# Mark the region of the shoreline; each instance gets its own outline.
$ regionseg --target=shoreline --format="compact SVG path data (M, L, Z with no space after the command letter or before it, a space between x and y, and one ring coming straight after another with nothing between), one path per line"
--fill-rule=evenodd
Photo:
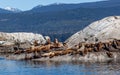
M103 42L100 41L92 43L85 42L81 42L78 44L72 46L74 47L69 47L67 43L61 42L56 38L55 38L53 42L52 42L50 37L46 36L48 37L43 38L45 42L46 43L43 43L38 40L34 40L30 42L26 41L24 43L19 41L20 40L13 40L11 44L11 42L4 43L6 44L0 44L0 51L1 53L5 53L5 58L11 60L25 60L42 61L48 60L57 61L72 61L76 60L84 62L103 62L111 60L113 60L117 61L119 59L120 55L120 41L119 39L107 40ZM23 36L22 34L21 36ZM27 41L27 38L26 39Z
M100 63L104 62L113 61L118 62L120 60L119 56L120 58L120 52L112 52L113 56L112 58L108 57L105 52L96 52L92 53L88 53L88 54L84 56L78 55L69 55L69 54L61 56L56 56L51 58L47 57L44 57L32 59L24 59L25 57L24 53L23 55L11 55L8 57L6 58L5 56L5 59L12 60L26 60L39 61L37 62L42 61L52 61L59 62L63 61L68 62L74 61L87 62L93 63L98 62L102 62Z

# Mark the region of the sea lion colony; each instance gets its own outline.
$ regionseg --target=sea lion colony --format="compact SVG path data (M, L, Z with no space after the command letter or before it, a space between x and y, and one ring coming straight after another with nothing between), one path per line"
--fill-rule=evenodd
M80 54L78 55L85 56L87 53L92 52L104 52L106 53L108 57L112 58L113 56L112 52L120 52L120 40L114 39L113 41L105 42L89 43L82 42L78 44L71 48L68 48L67 44L65 43L60 42L56 39L55 38L54 42L51 42L50 38L48 38L46 44L38 44L37 39L35 42L34 40L34 45L29 48L25 49L26 50L21 50L19 49L14 52L14 55L20 54L24 53L25 55L25 59L33 59L38 58L47 57L51 58L55 56L60 56L68 54L73 55ZM26 55L30 53L33 53L34 55L33 57L29 57Z

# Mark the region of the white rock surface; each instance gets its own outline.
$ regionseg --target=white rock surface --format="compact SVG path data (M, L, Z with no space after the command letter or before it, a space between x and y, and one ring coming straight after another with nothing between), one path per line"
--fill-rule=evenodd
M95 42L96 37L98 40L99 41L104 41L112 39L120 39L120 16L109 16L111 17L107 17L101 20L94 22L82 30L78 32L73 35L68 39L65 41L68 45L70 47L71 47L79 43L80 42ZM87 39L87 41L84 40Z
M39 42L41 43L45 43L46 41L42 35L41 34L27 33L23 32L13 33L6 33L0 32L0 37L5 39L5 41L14 42L14 41L27 42L31 42L35 40L41 41Z

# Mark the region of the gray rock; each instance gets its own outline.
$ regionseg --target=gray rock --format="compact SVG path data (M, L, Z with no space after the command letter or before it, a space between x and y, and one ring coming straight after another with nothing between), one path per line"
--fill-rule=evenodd
M38 43L44 44L46 41L42 35L41 34L27 33L23 32L13 33L6 33L0 32L0 37L5 39L3 40L7 42L6 44L10 43L8 44L13 43L15 42L18 41L21 43L24 42L34 42L32 41L37 40L40 42Z
M95 43L96 42L102 41L104 42L108 40L119 39L120 39L120 29L119 31L120 27L120 16L109 16L111 17L107 17L103 19L92 23L85 28L83 30L79 31L73 35L65 41L68 45L68 47L72 47L77 44L81 42Z

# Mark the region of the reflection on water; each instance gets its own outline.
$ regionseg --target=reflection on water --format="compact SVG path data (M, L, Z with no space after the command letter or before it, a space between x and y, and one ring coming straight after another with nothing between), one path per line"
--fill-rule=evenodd
M78 61L66 62L62 62L46 61L37 62L33 61L16 61L8 60L1 58L0 59L0 75L28 75L26 74L33 75L109 75L107 74L112 75L118 75L120 74L119 70L120 72L120 63L116 62L110 62L112 61L105 63L82 63Z

